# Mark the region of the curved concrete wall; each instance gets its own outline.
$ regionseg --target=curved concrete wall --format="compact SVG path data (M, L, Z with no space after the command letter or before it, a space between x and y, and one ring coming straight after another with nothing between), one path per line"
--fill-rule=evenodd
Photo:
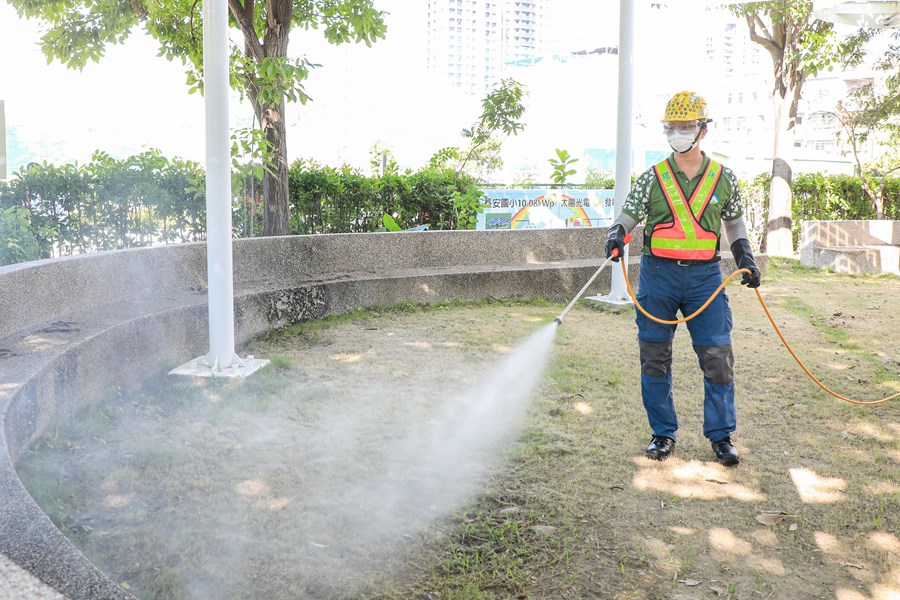
M16 460L48 429L68 418L79 408L106 400L112 387L136 386L208 351L206 297L206 245L201 243L102 253L0 267L0 474L0 552L71 599L132 598L89 563L54 526L21 485L14 468ZM275 237L234 241L235 337L238 346L269 329L360 308L417 301L545 298L562 302L572 299L604 259L605 228L519 231L447 231ZM587 294L608 291L611 271L606 268ZM733 262L723 260L723 270L733 269ZM631 268L628 274L634 282L638 269ZM631 256L640 251L635 241Z

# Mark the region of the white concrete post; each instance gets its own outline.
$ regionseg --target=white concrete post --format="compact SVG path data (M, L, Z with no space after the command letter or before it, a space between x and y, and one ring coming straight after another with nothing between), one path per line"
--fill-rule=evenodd
M209 330L210 351L206 358L209 364L223 368L231 367L234 355L233 266L230 208L231 190L228 99L229 79L228 67L227 6L226 0L205 0L204 4L204 77L206 148L207 263L208 276Z
M624 205L630 186L632 167L633 98L634 42L634 2L630 0L620 0L619 64L617 110L617 143L614 210L616 217L620 214ZM612 276L612 287L609 295L611 300L629 302L626 284L621 269L614 269ZM627 268L628 260L628 248L626 245L624 260Z
M228 24L228 8L226 0L203 0L203 54L205 107L207 246L209 353L171 371L171 374L210 376L245 377L270 361L249 356L245 362L235 354L233 272L231 218L231 175L229 114L228 107L229 79Z
M618 69L617 128L614 213L616 218L621 212L630 188L632 165L633 92L634 20L634 0L620 0L620 27L619 36ZM614 304L631 304L625 280L620 265L614 264L611 274L611 287L609 295L589 297L589 299ZM628 254L627 245L623 259L627 268Z

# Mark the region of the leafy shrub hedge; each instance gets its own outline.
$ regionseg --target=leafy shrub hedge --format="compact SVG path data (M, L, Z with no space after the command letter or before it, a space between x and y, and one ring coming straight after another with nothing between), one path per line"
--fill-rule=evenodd
M0 264L112 249L203 240L205 235L205 175L198 163L167 159L154 150L122 160L97 152L86 166L31 164L8 182L0 182ZM336 169L305 161L295 161L289 172L289 196L292 234L366 232L383 230L383 214L391 214L401 229L427 225L432 229L470 228L477 212L478 186L473 178L457 175L451 170L430 170L370 178L351 168ZM261 181L237 177L233 184L233 231L236 238L263 234Z
M794 248L797 246L802 220L869 220L877 218L875 208L865 191L859 178L846 175L797 174L792 183L792 207ZM768 195L771 178L770 174L763 174L750 181L741 183L746 209L745 215L751 235L758 242L761 238L767 217ZM900 220L900 178L887 178L884 190L884 220ZM873 186L877 189L879 182L873 182Z
M291 213L291 233L298 234L367 232L384 230L382 219L384 214L392 215L399 226L405 229L428 224L430 229L450 229L465 228L466 209L458 198L478 189L476 181L469 177L456 175L455 171L429 169L413 173L397 174L389 173L379 177L369 177L352 168L336 169L301 160L292 163L289 174L289 194Z
M95 153L90 163L82 166L70 165L30 164L8 183L0 183L0 229L6 234L0 252L0 264L88 252L174 242L194 241L202 238L205 226L204 174L198 163L167 159L154 150L122 160L117 160L103 153Z
M155 149L120 161L98 151L87 165L29 165L8 182L0 182L0 264L95 251L200 240L205 237L205 176L202 167L195 162L165 158ZM473 227L481 196L476 180L448 170L432 169L370 177L348 167L337 169L302 160L292 163L289 174L290 229L295 234L368 232L384 230L383 217L390 214L401 229L425 225L432 229L461 229ZM828 176L799 174L793 182L795 239L802 219L874 219L876 214L858 179L845 175ZM236 237L262 235L261 182L237 176L233 184L233 230ZM763 175L742 183L748 227L757 246L765 223L770 176ZM885 190L885 219L900 219L900 178L888 180Z

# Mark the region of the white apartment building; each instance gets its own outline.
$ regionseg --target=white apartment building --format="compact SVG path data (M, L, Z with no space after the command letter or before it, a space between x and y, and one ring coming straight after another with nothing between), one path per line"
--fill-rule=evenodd
M490 91L495 83L507 73L511 65L531 60L545 52L547 29L547 11L551 0L428 0L427 20L428 34L427 41L428 69L446 75L448 82L468 95L481 97Z

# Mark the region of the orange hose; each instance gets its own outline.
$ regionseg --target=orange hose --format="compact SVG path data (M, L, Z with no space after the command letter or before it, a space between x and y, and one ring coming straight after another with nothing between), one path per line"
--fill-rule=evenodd
M862 405L874 405L884 403L890 400L900 397L900 392L876 401L862 401L848 398L833 391L819 381L803 363L791 347L775 322L757 287L754 290L765 313L784 346L802 369L819 387L831 395L845 402ZM731 280L740 273L750 273L749 269L738 269L728 276L703 305L691 315L677 320L663 320L652 315L643 308L637 301L627 274L625 261L619 261L624 275L629 295L637 308L650 319L661 324L679 324L690 320L705 310L714 299Z

